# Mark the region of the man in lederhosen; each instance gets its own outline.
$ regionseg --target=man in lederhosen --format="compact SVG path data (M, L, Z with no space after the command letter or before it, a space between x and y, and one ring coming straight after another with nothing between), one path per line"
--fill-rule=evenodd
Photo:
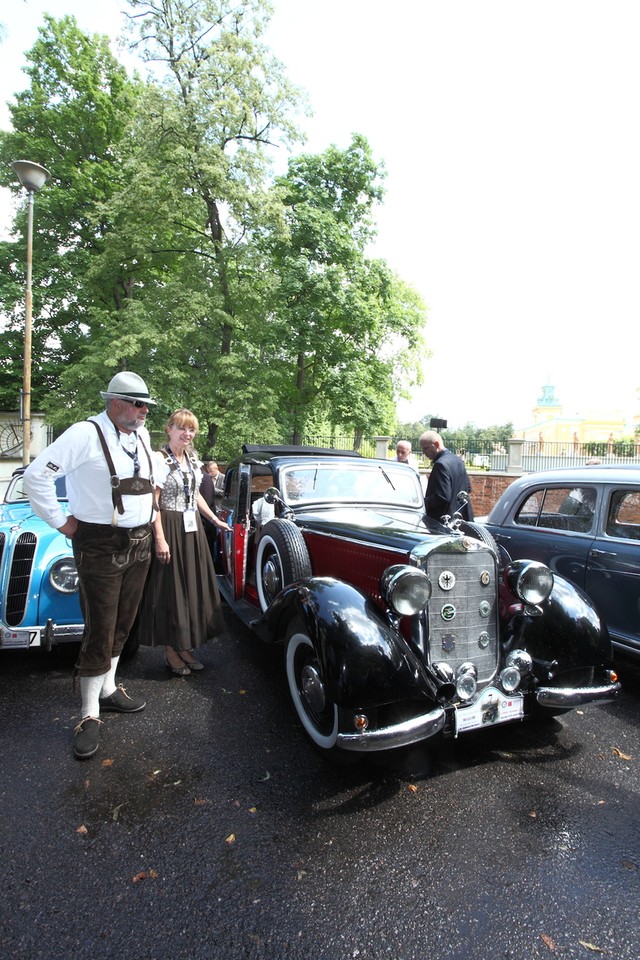
M99 415L72 425L34 460L24 473L24 484L35 513L71 540L79 577L80 599L84 620L84 635L76 667L82 698L81 720L74 732L74 755L81 760L97 753L101 712L137 713L145 708L145 702L132 697L114 680L119 657L134 622L152 555L153 482L149 435L145 425L150 406L155 404L141 376L125 370L115 375L102 395L106 409ZM55 478L65 476L70 511L66 516L56 496Z

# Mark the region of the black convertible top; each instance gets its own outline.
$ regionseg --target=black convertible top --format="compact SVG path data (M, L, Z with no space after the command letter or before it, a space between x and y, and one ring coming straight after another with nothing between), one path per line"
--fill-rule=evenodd
M253 457L267 459L278 456L321 456L350 457L361 457L362 455L356 451L352 451L329 448L307 446L243 444L242 449L243 454Z

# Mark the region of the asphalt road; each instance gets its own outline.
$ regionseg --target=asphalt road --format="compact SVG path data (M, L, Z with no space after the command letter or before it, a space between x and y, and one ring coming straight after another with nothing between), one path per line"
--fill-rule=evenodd
M464 960L479 958L606 958L636 960L640 954L640 745L639 740L640 666L621 664L624 692L616 704L576 712L539 728L520 725L475 733L436 747L429 763L424 749L395 755L389 763L332 768L307 743L289 704L280 653L260 644L229 614L227 634L201 651L208 670L184 680L168 676L157 651L145 649L121 671L124 684L149 701L145 712L135 716L105 715L99 754L87 762L74 761L70 745L80 699L71 689L69 657L30 652L5 652L0 663L0 805L0 957L18 960L374 960Z

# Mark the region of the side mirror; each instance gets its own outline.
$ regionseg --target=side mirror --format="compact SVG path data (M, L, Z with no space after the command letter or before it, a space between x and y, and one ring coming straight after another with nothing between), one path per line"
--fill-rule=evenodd
M263 495L264 500L269 504L273 504L277 501L281 499L279 489L273 486L266 489Z

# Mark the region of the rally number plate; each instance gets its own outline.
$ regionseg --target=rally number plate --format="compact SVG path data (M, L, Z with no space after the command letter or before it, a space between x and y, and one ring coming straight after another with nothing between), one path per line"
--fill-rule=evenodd
M524 699L522 695L516 694L507 695L494 688L490 687L484 690L476 702L471 705L458 707L455 713L455 721L456 735L468 731L522 718L524 713Z
M40 637L41 633L39 629L19 630L12 630L5 628L0 631L0 647L4 649L13 648L17 649L26 648L33 646L40 646Z

